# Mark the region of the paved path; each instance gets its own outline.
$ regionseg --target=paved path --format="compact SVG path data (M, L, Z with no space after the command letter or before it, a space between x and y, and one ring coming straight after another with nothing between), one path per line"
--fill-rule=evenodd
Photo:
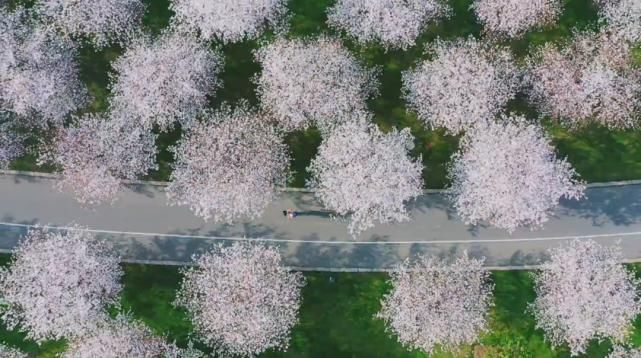
M441 255L452 255L464 250L475 256L484 256L488 266L508 268L535 265L545 256L545 249L577 236L594 238L606 244L621 240L627 260L641 259L641 184L589 187L585 201L564 201L544 228L538 231L520 230L510 235L503 231L485 227L468 227L461 223L441 193L426 193L411 208L413 221L395 225L380 225L366 232L356 242L350 238L345 224L333 220L317 204L310 193L298 191L283 192L279 201L270 206L260 220L232 225L219 225L205 223L184 207L168 207L162 185L130 184L113 206L101 206L92 211L81 208L68 196L52 189L53 177L0 173L0 250L9 251L29 227L36 224L65 227L72 223L85 226L96 232L100 238L112 241L125 261L178 264L189 263L191 254L200 252L215 243L247 239L256 240L260 238L280 247L287 265L303 269L344 270L383 270L414 253L423 252ZM285 208L293 208L303 213L294 220L286 220L281 213Z

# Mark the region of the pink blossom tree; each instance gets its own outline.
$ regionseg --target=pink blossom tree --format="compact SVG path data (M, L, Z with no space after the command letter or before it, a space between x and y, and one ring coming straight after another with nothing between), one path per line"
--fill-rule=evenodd
M341 122L353 112L366 110L366 99L375 94L377 83L375 78L376 72L363 68L339 41L326 37L303 40L299 39L286 40L281 38L257 50L255 56L262 66L262 72L256 80L258 96L264 108L280 122L287 129L303 129L314 123L323 130L327 130Z
M112 255L105 245L95 240L91 234L78 227L66 232L50 231L40 229L30 230L14 252L11 264L0 271L0 292L2 319L9 329L19 328L27 332L27 337L41 343L46 340L81 336L93 328L95 324L106 317L104 310L107 305L116 303L121 289L120 279L122 275L118 258Z
M188 131L175 149L175 158L174 167L167 190L168 201L174 205L188 205L195 214L207 220L230 223L241 218L255 219L260 216L266 207L277 196L277 188L285 186L288 178L289 158L286 146L279 131L267 122L263 115L248 108L247 104L242 104L234 110L225 105L218 111L209 113L205 121L196 124Z
M519 83L519 73L507 48L493 47L470 37L450 42L438 40L430 49L433 58L423 62L415 68L403 73L403 92L408 105L429 128L443 127L452 133L458 133L465 130L477 122L483 122L493 118L504 109L508 101L515 96Z
M535 286L537 297L530 307L537 320L537 328L544 330L546 339L554 346L568 345L573 356L584 353L591 339L603 340L609 338L620 341L626 338L634 319L641 311L638 288L640 281L620 263L623 257L619 246L604 247L591 240L574 240L550 251L550 260L543 264L535 277Z
M175 303L186 308L193 322L197 336L205 343L212 347L219 356L254 356L268 349L287 350L290 331L297 322L297 316L300 304L300 290L304 283L304 278L300 272L291 272L281 266L281 256L276 248L257 245L237 243L228 247L217 246L210 252L195 259L195 266L184 270L184 278Z
M355 236L378 223L400 222L409 220L406 203L422 194L423 180L421 158L413 159L408 155L413 146L413 137L408 128L399 131L395 129L388 133L382 133L376 125L369 123L369 117L365 116L339 126L324 139L319 148L318 153L307 169L311 176L308 186L324 206L342 216L349 216L350 221L349 226L350 233Z
M450 192L455 209L466 224L476 224L482 221L511 232L522 226L540 227L548 219L548 215L562 197L576 199L583 197L584 186L576 177L576 173L569 163L556 157L550 140L539 125L528 122L524 117L512 116L478 126L468 132L461 141L459 151L453 155L449 174L452 181Z
M596 0L597 4L600 5L600 14L601 20L607 26L616 31L626 39L631 42L637 42L641 41L641 2L634 0Z
M419 349L431 355L438 347L444 351L456 350L461 345L474 343L480 334L488 330L487 323L489 309L492 305L492 294L493 286L489 281L489 272L483 268L483 259L473 259L466 254L450 262L421 255L413 261L407 260L390 273L392 289L381 301L381 310L376 316L385 322L388 330L395 335L400 343L412 349Z
M118 118L106 118L102 115L94 114L86 114L78 118L74 126L60 129L52 144L43 146L44 150L40 158L40 163L51 163L61 168L62 178L56 184L59 190L71 193L79 203L88 206L114 202L123 180L133 180L156 167L155 158L156 151L155 136L150 132Z
M15 125L15 120L11 114L4 112L0 109L0 169L6 169L9 165L11 161L17 158L26 152L24 143L25 137L16 130Z
M378 0L374 1L366 0L338 0L328 11L327 15L329 24L355 38L362 44L376 41L381 43L386 48L394 48L407 49L415 44L415 40L429 23L447 15L450 10L447 5L439 0Z
M557 20L562 10L562 4L560 0L533 0L529 1L517 0L475 0L472 7L480 23L484 25L486 32L495 35L507 37L519 37L531 29L538 28L552 24Z
M35 7L36 13L45 21L50 23L64 34L76 37L83 37L88 39L98 48L115 42L122 44L134 37L138 31L145 9L143 3L139 0L37 0Z
M175 358L182 357L179 350L175 345L165 342L163 338L155 336L151 330L143 324L121 314L115 318L103 321L85 336L72 340L66 352L62 354L62 358L83 358L92 357L111 358L134 357L152 357Z
M8 347L2 344L0 344L0 356L4 358L28 358L28 355L16 349ZM0 5L2 4L0 1Z
M641 71L630 65L631 54L630 47L618 34L610 32L594 33L577 33L573 41L560 49L551 44L545 45L530 59L527 80L531 86L530 97L544 114L554 118L571 127L576 127L588 122L594 121L610 128L620 129L638 126L639 98L641 91Z
M620 345L615 345L610 353L607 357L608 358L640 358L641 356L641 349L638 348L636 349L627 348Z
M143 36L134 41L122 56L113 63L115 73L112 77L112 90L113 96L111 103L113 111L123 116L128 116L141 123L143 127L151 129L155 123L162 131L170 128L176 120L187 127L207 103L207 97L221 84L217 77L222 69L223 57L219 54L211 50L208 45L197 40L188 35L177 33L164 33L156 40Z
M86 90L79 78L79 71L75 60L76 50L72 42L58 37L46 28L37 24L26 10L20 8L10 11L0 8L0 77L0 107L21 116L26 125L44 125L48 123L61 125L66 115L79 109L87 100Z
M269 26L277 28L284 26L287 19L287 2L283 0L218 0L214 1L202 0L172 0L170 7L175 14L173 20L174 24L180 28L197 34L208 41L215 38L224 43L238 42L247 39L255 39Z

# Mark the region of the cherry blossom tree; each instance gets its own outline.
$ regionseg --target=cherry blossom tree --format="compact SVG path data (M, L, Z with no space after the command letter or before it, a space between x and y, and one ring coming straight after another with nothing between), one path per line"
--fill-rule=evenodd
M618 32L627 40L631 42L637 42L641 41L641 2L634 0L596 0L597 4L600 5L600 14L601 20L605 25Z
M300 272L291 272L281 266L281 256L276 248L244 243L237 243L231 246L217 246L210 252L195 259L195 266L185 270L182 284L177 296L176 304L186 308L193 322L196 334L220 356L254 356L268 349L287 350L290 330L297 322L297 316L300 304L300 290L304 283L304 278Z
M281 38L257 50L254 57L262 64L262 72L256 80L258 96L264 108L279 120L286 129L302 129L314 124L324 130L331 128L355 111L366 110L366 99L375 94L377 84L376 71L364 69L339 41L326 37L321 38L304 40L298 39L287 40Z
M234 110L225 105L218 111L209 113L205 121L196 124L188 131L175 149L175 158L174 167L167 190L168 201L174 205L188 205L195 214L207 220L230 223L241 218L255 219L260 216L266 207L277 196L277 188L285 186L288 178L289 156L280 132L268 123L263 115L249 109L246 103L242 103Z
M75 126L60 129L54 140L53 144L44 146L45 149L40 158L40 163L51 163L61 168L62 178L55 184L59 190L72 193L76 200L83 205L90 206L113 202L120 189L123 180L132 180L156 168L155 159L156 150L154 134L119 118L107 118L99 114L86 114L77 118Z
M405 203L422 194L423 183L421 158L412 159L408 153L413 147L413 137L408 128L399 131L395 129L388 133L383 133L365 117L340 125L324 139L319 148L318 153L307 169L311 176L308 186L324 206L342 216L349 215L349 230L352 235L356 236L376 223L386 223L408 221L409 217Z
M630 65L631 54L630 47L618 34L610 32L594 33L577 33L573 41L560 49L551 44L544 45L529 62L529 69L527 79L531 87L530 97L543 113L556 119L569 126L576 127L592 120L610 128L620 129L638 126L639 98L641 91L641 71Z
M450 10L441 0L378 0L374 1L366 0L338 0L328 11L327 15L329 24L334 27L345 32L363 44L376 41L381 42L385 48L406 49L414 45L417 38L429 22L436 20L447 15Z
M221 55L211 50L208 45L197 40L188 35L177 33L164 33L155 41L148 37L141 37L134 41L124 54L113 63L115 73L112 77L112 92L115 96L111 101L113 111L136 119L146 128L151 129L155 123L163 130L170 128L177 119L186 127L207 104L207 95L211 94L220 84L217 78L222 68L223 59Z
M550 140L539 125L528 122L524 117L517 116L500 117L500 122L490 122L476 127L468 132L461 141L459 151L453 155L449 174L453 184L449 190L456 211L466 224L476 224L482 221L511 232L522 226L538 227L548 220L549 213L558 203L560 198L580 199L583 195L584 185L576 178L577 174L568 162L556 157Z
M0 356L4 358L28 358L28 355L16 349L8 347L2 344L0 344ZM0 1L0 5L2 4Z
M630 349L619 345L615 345L612 350L611 353L606 357L609 358L641 358L641 349L637 348L638 349Z
M163 338L155 336L149 328L125 315L120 314L115 318L103 322L85 336L72 340L66 352L62 354L62 358L78 358L97 357L106 358L139 357L177 358L182 357L179 350L175 345L165 342Z
M519 73L507 48L493 47L470 37L449 42L437 40L430 49L432 59L424 61L416 68L403 72L403 92L408 105L429 128L444 127L452 133L460 133L475 123L489 120L495 117L515 95L519 84Z
M92 234L79 228L75 228L66 232L50 231L39 229L30 230L14 252L11 265L0 270L0 292L2 319L9 329L19 328L27 332L27 338L41 342L51 339L79 336L94 328L95 324L105 317L104 309L107 305L116 303L121 289L120 279L122 275L118 258L112 255L104 244L95 240Z
M25 136L19 133L15 127L16 125L14 116L9 113L4 112L0 108L0 169L6 169L9 165L11 161L17 158L26 152L24 142Z
M381 310L376 316L385 321L388 330L397 336L399 343L412 349L419 349L430 354L438 347L445 351L456 350L460 345L473 343L481 333L487 331L488 310L492 305L492 294L493 286L489 281L489 272L483 268L483 259L470 258L467 254L450 262L422 255L413 260L407 260L390 273L392 289L381 301Z
M65 34L75 37L83 37L89 39L95 46L99 48L112 43L118 43L123 44L136 35L146 8L140 0L37 0L35 10L41 18L53 25Z
M43 125L49 123L60 125L67 114L80 108L87 100L86 90L79 78L79 71L75 60L76 50L72 42L58 37L46 28L37 24L26 10L19 8L13 11L0 8L0 79L0 107L21 116L26 125Z
M584 354L590 339L602 340L610 338L621 342L628 335L634 319L641 311L638 288L640 281L620 263L622 259L621 249L617 246L604 247L591 240L575 240L549 251L550 260L544 263L535 277L535 286L537 297L530 307L537 320L537 328L544 330L546 339L554 346L568 344L572 355Z
M556 21L562 10L562 4L560 0L475 0L472 7L480 23L484 25L486 31L491 34L508 37L520 37L526 32L534 28L538 28L552 24Z
M215 1L203 0L172 0L170 8L175 14L173 21L179 28L199 34L203 39L210 40L215 38L224 43L238 42L247 39L255 39L269 26L279 28L284 27L287 19L287 0L219 0Z

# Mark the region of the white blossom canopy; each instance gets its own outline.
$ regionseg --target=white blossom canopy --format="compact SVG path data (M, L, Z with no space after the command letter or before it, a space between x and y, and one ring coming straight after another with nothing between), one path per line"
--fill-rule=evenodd
M214 1L206 0L172 0L170 8L175 14L173 22L181 29L196 33L206 40L217 39L223 43L231 43L256 38L268 27L280 28L285 25L288 13L286 0L218 0Z
M217 77L222 69L223 59L220 54L211 50L208 45L197 40L189 35L178 33L164 33L156 40L143 36L135 40L121 57L113 63L112 89L113 97L111 101L112 111L122 116L128 116L141 123L144 128L151 129L155 123L162 131L171 128L176 120L184 126L189 126L196 116L207 104L207 97L221 84Z
M175 303L186 308L193 322L196 333L202 341L212 347L219 356L255 356L268 349L286 350L289 342L289 333L298 320L297 316L300 304L300 290L304 284L304 276L299 272L291 272L281 266L281 256L276 248L244 243L237 243L229 247L217 246L210 252L195 259L195 266L184 270L184 278Z
M104 309L107 305L116 303L121 289L120 279L122 274L118 258L110 253L104 244L95 240L91 234L79 228L75 228L66 232L49 231L38 229L30 230L14 252L11 265L0 270L0 298L3 303L1 308L3 321L10 329L19 328L27 332L27 337L38 342L49 340L83 335L105 317Z
M511 232L522 226L538 227L548 220L549 213L558 203L561 198L579 199L583 196L584 185L576 178L577 174L568 162L555 156L554 149L549 139L539 125L528 122L523 116L501 117L499 122L492 121L468 131L461 141L459 151L452 156L452 162L449 175L453 183L449 191L456 211L466 224L476 224L482 221Z
M124 179L132 180L156 168L155 157L156 153L155 136L150 131L134 126L122 119L105 117L97 114L86 114L76 119L77 123L72 127L60 129L52 145L46 147L40 158L41 163L49 162L61 168L62 178L55 184L61 191L70 192L79 203L88 206L114 202Z
M35 11L43 20L49 22L65 34L75 37L83 37L89 40L98 48L114 43L123 44L137 35L146 8L140 0L36 0Z
M550 44L543 46L530 61L527 79L531 87L530 97L543 113L556 119L569 126L574 127L593 121L614 129L632 128L638 126L639 102L641 91L641 71L630 65L631 54L630 47L618 34L610 32L594 33L585 32L576 34L572 42L560 49Z
M419 118L429 128L443 127L455 134L465 130L476 123L487 121L495 117L515 95L519 85L519 73L507 48L493 47L471 37L450 42L437 40L430 49L433 59L425 61L415 68L403 73L403 93L410 109L416 112Z
M218 111L209 113L203 122L194 124L181 140L175 150L175 158L174 167L167 190L168 201L173 205L188 205L195 214L207 220L229 223L242 218L255 219L261 215L268 204L276 197L278 188L285 186L289 175L289 156L280 131L268 123L262 114L249 109L245 103L233 110L225 105Z
M410 220L405 203L422 194L423 183L421 158L412 159L408 152L414 147L413 138L408 127L400 131L395 129L388 133L382 133L375 124L368 122L369 117L365 116L339 126L325 138L318 149L318 153L307 169L311 176L307 185L324 206L342 216L349 215L349 230L354 237L377 223L400 222Z
M66 352L62 354L62 358L87 358L91 357L110 358L136 357L147 358L175 358L182 357L179 350L175 345L165 342L163 338L154 336L151 330L141 323L121 314L115 318L104 321L85 336L72 340Z
M484 25L486 32L495 35L506 37L519 37L529 30L553 24L559 16L562 10L562 4L560 0L475 0L472 7L480 23Z
M16 130L15 125L16 125L14 116L9 113L4 112L0 108L0 169L7 169L11 161L24 154L26 150L24 142L25 140L25 136L21 134Z
M400 343L412 349L419 349L430 354L438 348L444 351L456 350L460 345L473 343L480 334L488 330L487 318L489 309L492 305L492 294L493 286L489 281L489 272L483 268L483 260L471 258L467 254L450 262L421 255L413 261L407 260L390 273L392 289L381 301L381 310L376 316L386 322L387 330L396 335Z
M287 40L281 38L257 50L255 56L262 66L262 71L256 80L258 96L264 109L273 115L287 129L303 129L314 123L322 130L327 130L341 122L352 113L366 109L366 99L375 94L377 85L376 71L363 68L339 41L326 37L321 38L304 40L298 39Z
M637 348L638 349L632 349L624 347L620 345L615 345L610 353L607 357L608 358L641 358L641 349Z
M0 344L0 357L5 358L28 358L28 355L16 349L8 347L2 344Z
M327 17L330 25L349 34L363 44L371 42L379 42L386 48L395 48L406 49L414 45L416 40L428 23L446 16L450 9L439 0L339 0L328 10Z
M641 282L620 263L623 257L619 246L604 247L592 240L583 240L572 241L550 251L550 260L542 265L535 277L535 286L537 297L530 307L537 320L537 328L544 330L546 339L554 346L568 345L572 355L584 354L590 340L595 339L602 340L610 338L621 342L627 335L634 319L641 311L638 288Z
M637 0L599 0L595 1L600 5L600 14L601 20L609 27L616 31L626 39L631 42L637 42L641 41L641 2Z
M87 100L86 90L79 78L79 70L75 59L76 51L73 42L58 37L53 33L35 22L25 9L17 9L13 12L0 8L0 79L0 107L15 113L23 118L25 124L42 126L47 123L61 125L65 116L69 113L78 110Z

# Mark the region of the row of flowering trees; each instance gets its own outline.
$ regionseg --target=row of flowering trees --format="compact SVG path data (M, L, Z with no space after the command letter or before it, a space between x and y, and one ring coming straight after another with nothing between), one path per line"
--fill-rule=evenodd
M406 49L414 45L425 28L450 16L453 10L442 0L338 0L327 11L327 23L332 27L347 34L362 43L379 42L386 48ZM290 16L286 0L222 0L214 2L203 0L172 0L169 7L173 12L172 25L207 40L216 39L223 44L256 38L269 27L279 32L285 30ZM113 43L125 44L139 34L145 6L141 0L81 0L70 2L62 0L36 0L33 9L34 13L58 32L67 36L88 40L98 47ZM497 38L518 38L528 31L551 25L558 19L563 9L563 2L559 0L475 0L470 7L487 34ZM641 7L636 0L594 0L601 13L602 21L617 27L631 40L638 40L641 33Z
M40 343L52 339L66 338L69 342L65 357L203 357L192 345L184 349L166 341L126 313L108 314L106 309L118 306L123 271L110 248L83 229L76 227L64 232L36 229L29 231L16 250L10 265L0 270L0 317L9 328L24 331L28 338ZM284 267L278 248L248 242L216 247L195 258L194 265L183 270L183 278L174 305L185 308L192 321L196 338L220 356L255 356L267 350L287 350L291 330L297 323L305 277ZM534 274L536 298L527 308L553 347L568 347L573 356L585 353L590 341L610 339L617 344L625 343L633 321L641 311L640 280L621 263L622 253L618 246L603 246L591 240L573 240L549 251L549 257ZM465 254L451 260L425 256L408 259L390 272L391 291L381 299L381 308L375 317L384 321L389 332L405 346L429 353L436 351L455 351L476 341L489 330L493 285L481 259L472 258ZM19 352L0 346L0 354L19 357ZM626 356L626 348L618 345L613 352L612 357Z
M34 229L28 232L14 252L10 265L0 269L0 317L7 327L25 332L28 338L40 343L49 340L65 338L70 343L63 357L75 358L98 357L110 358L135 357L195 358L204 356L191 346L183 349L154 334L152 330L118 308L123 272L111 248L84 229L75 227L64 232L44 229ZM197 258L193 267L184 269L184 277L175 304L186 309L192 319L198 338L222 356L254 356L268 349L286 349L289 341L289 332L296 323L300 304L300 291L305 282L301 273L289 271L282 266L279 250L261 245L236 244L228 247L219 246ZM8 348L0 346L0 355L17 354ZM114 316L106 313L111 307L121 312Z
M203 219L227 223L259 217L289 177L289 155L283 141L285 133L314 126L320 129L324 140L309 167L308 186L327 209L350 218L349 229L353 237L377 224L409 220L407 204L422 193L422 160L411 156L414 139L408 129L380 131L367 111L367 100L376 95L378 69L366 68L338 40L325 36L308 39L278 37L254 53L263 70L254 78L261 107L252 108L244 102L208 110L208 97L220 89L223 57L206 42L215 37L227 42L255 36L269 24L278 24L286 14L284 3L276 0L245 0L244 6L186 0L171 3L176 16L170 28L154 37L136 30L142 8L135 0L100 0L97 5L42 0L32 9L0 10L0 73L0 164L6 164L24 152L22 136L12 127L48 129L50 134L41 146L40 161L61 168L60 188L70 192L86 206L114 201L124 181L140 177L155 169L155 129L165 132L179 123L185 134L173 149L176 159L167 192L169 203L188 206ZM633 1L599 1L604 23L601 30L577 32L569 41L537 48L519 67L507 48L478 39L438 40L428 47L427 59L403 73L403 98L427 128L444 128L452 134L463 134L459 151L452 158L450 169L452 203L466 224L485 222L512 231L521 226L540 227L560 198L582 198L583 184L566 160L556 157L551 142L539 124L520 115L504 113L508 103L523 91L542 113L573 129L591 120L613 129L636 127L641 89L641 71L632 65L632 46L641 27L626 12L639 11ZM378 22L408 30L448 11L436 1L338 1L330 10L329 22L337 26L362 26L351 34L368 41L382 36L391 43L403 44L391 31L372 36ZM75 55L77 37L91 39L97 46L118 40L127 46L123 55L114 61L108 111L101 114L72 115L85 105L88 93L80 80ZM518 10L530 21L546 23L556 16L560 5L553 1L475 1L474 9L489 27L510 25L491 16ZM492 31L515 35L526 30L515 27ZM242 11L227 24L220 19L229 12ZM407 27L393 16L413 16ZM117 10L130 15L104 16ZM505 15L512 22L526 21ZM399 35L407 44L411 36ZM76 17L92 22L71 21ZM351 16L372 16L363 20Z

